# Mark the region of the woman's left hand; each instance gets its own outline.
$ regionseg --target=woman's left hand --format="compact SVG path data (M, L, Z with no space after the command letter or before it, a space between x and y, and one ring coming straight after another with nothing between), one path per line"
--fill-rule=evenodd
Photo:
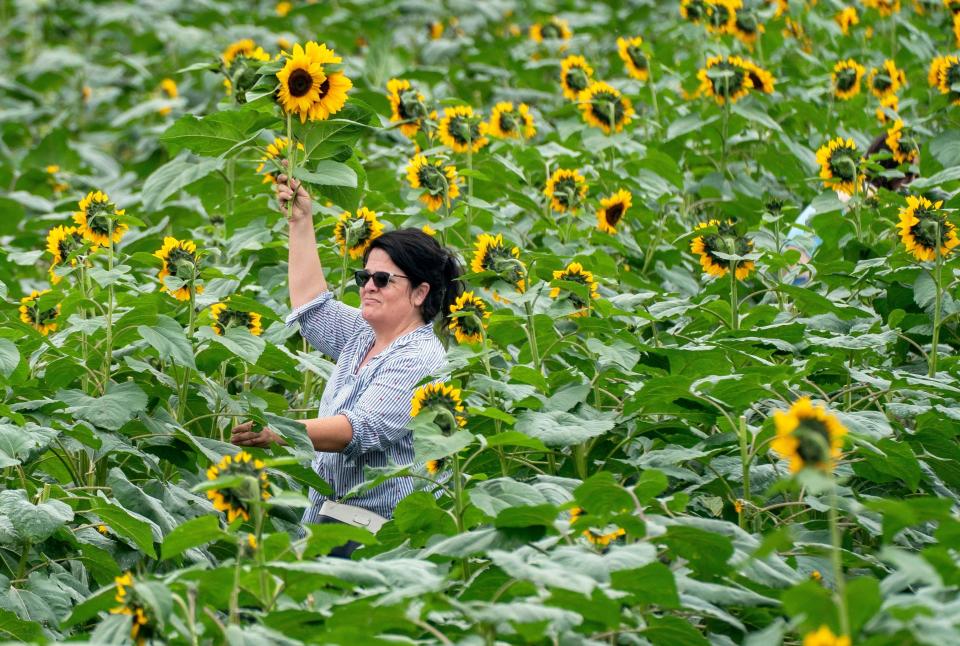
M286 444L280 436L268 428L264 428L260 430L253 430L253 421L238 425L231 430L231 442L236 445L242 446L263 447L268 447L271 443Z

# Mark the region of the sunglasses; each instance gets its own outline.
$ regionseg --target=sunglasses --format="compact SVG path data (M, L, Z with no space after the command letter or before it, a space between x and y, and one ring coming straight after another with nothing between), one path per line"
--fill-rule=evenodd
M358 287L363 287L371 277L373 279L374 285L378 288L382 289L386 287L392 278L409 278L405 276L384 271L379 271L371 272L365 269L354 271L355 281Z

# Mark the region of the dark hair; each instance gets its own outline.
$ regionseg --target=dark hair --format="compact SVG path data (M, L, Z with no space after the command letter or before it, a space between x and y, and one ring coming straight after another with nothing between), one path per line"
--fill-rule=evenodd
M442 323L449 323L450 307L463 292L463 286L459 278L463 273L463 269L455 253L439 244L434 238L417 228L405 228L388 232L374 239L366 251L363 258L365 264L371 251L376 248L382 249L409 279L412 289L426 282L430 288L425 300L419 308L424 322L432 322L440 313Z
M870 172L867 173L867 181L876 187L886 189L892 191L896 191L910 183L917 178L917 175L908 171L904 177L887 177ZM886 133L881 133L875 137L868 148L865 155L868 158L876 154L883 152L892 152L886 142ZM895 159L889 158L873 160L885 170L894 170L899 167L899 163Z

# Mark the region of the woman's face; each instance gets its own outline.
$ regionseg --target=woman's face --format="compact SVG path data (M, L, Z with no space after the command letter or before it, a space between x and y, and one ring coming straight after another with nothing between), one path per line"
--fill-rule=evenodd
M383 271L394 274L384 289L377 287L373 279L368 279L365 285L360 287L361 311L363 318L375 328L380 327L389 328L403 324L412 320L422 322L419 306L423 301L430 286L424 283L412 290L408 278L399 277L405 275L384 250L376 248L370 252L364 268L370 272Z

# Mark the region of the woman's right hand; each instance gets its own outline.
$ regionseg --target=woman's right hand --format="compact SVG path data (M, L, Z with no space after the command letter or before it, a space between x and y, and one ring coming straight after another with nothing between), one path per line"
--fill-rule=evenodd
M291 222L309 218L312 214L312 205L310 197L300 181L292 180L288 183L288 176L281 174L276 177L275 184L275 191L280 211ZM291 212L290 207L291 200L293 200L293 207ZM293 198L296 191L296 199Z

